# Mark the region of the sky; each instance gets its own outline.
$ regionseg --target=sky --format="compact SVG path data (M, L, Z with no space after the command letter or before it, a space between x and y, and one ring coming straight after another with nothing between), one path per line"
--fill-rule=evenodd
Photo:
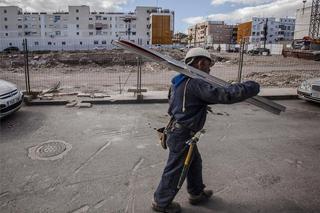
M44 11L48 12L67 11L68 5L89 5L92 11L115 12L125 12L134 11L136 6L158 6L164 9L169 9L175 11L175 32L181 32L186 33L188 27L196 23L207 20L220 21L224 21L228 24L235 24L251 20L252 16L261 17L295 17L296 9L301 8L303 5L302 0L90 0L92 1L84 0L0 0L0 6L4 6L13 5L21 7L23 11L34 12L39 12ZM310 6L313 0L307 0L306 6Z

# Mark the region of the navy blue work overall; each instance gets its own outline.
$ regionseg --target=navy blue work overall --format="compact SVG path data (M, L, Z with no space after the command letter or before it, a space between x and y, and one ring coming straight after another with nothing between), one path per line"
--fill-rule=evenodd
M166 207L172 202L178 191L177 187L189 146L186 143L194 134L202 129L206 120L207 108L209 104L230 104L242 101L258 94L260 86L256 82L250 81L234 84L228 87L214 86L200 79L191 79L181 74L172 79L171 94L169 98L169 108L168 113L175 120L168 130L167 145L169 149L169 156L159 184L154 194L154 199L158 206L162 207ZM187 189L189 194L196 195L201 193L205 187L202 176L202 160L197 146L195 146L191 163L187 176Z

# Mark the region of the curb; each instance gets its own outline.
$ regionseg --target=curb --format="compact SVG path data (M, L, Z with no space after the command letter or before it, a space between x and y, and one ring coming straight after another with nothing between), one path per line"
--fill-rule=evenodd
M145 99L141 100L133 99L121 99L115 100L117 99L101 100L83 100L79 103L89 103L97 105L101 105L120 104L147 104L164 103L168 103L168 99L161 98L157 99L155 98L151 98L153 99ZM56 105L65 105L69 103L70 103L70 101L64 100L25 100L25 104L29 106L35 106ZM260 96L271 100L293 100L298 99L298 95L266 95L264 96Z

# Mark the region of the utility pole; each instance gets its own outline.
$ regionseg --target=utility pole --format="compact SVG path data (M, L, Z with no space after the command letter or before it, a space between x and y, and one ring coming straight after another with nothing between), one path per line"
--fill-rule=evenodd
M302 14L304 14L305 6L306 0L303 0L303 7Z
M266 48L266 44L268 31L268 18L266 18L266 23L264 25L264 50Z

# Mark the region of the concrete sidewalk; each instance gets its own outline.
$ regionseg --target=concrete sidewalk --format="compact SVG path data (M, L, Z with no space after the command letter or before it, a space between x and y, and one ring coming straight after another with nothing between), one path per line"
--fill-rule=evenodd
M117 105L95 105L91 108L69 108L56 106L36 107L23 107L14 114L1 122L0 157L0 213L16 212L21 213L29 212L62 213L151 213L151 201L167 159L168 151L163 150L158 143L157 133L154 129L165 125L168 121L167 110L168 104L122 104ZM320 115L319 106L302 100L276 101L287 107L286 112L277 116L246 103L227 105L214 105L212 114L208 114L206 125L207 132L198 144L203 160L203 178L207 187L214 190L214 197L203 206L191 206L187 201L186 183L178 194L175 200L183 206L183 213L301 213L320 212L320 166L319 123ZM65 143L69 144L69 151L59 155ZM37 149L39 145L50 141L56 143ZM36 157L48 158L44 160L34 158L33 151L38 150Z

